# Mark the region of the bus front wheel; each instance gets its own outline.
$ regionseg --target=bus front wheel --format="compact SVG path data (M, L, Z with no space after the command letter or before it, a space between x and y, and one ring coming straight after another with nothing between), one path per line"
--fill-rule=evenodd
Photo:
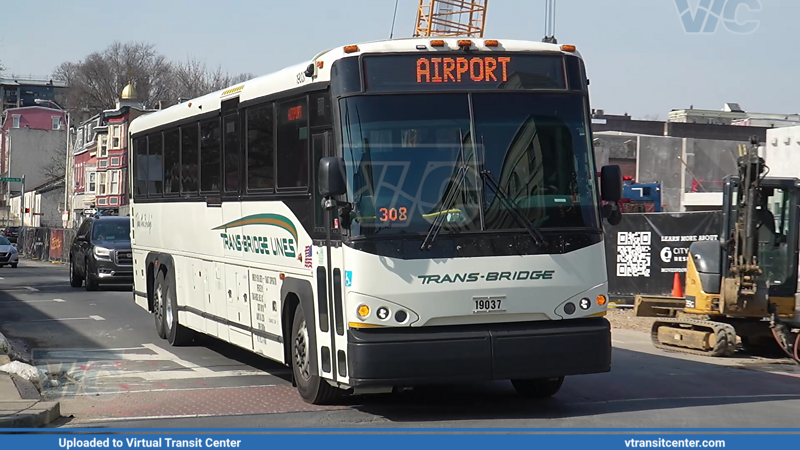
M312 372L311 356L312 358L311 344L309 337L309 332L302 307L298 306L295 312L292 329L291 339L292 345L291 351L293 376L298 390L303 400L308 403L318 405L328 404L340 397L341 390L332 386L318 375Z
M540 399L551 397L557 393L563 385L564 377L536 379L516 380L510 380L513 386L520 395L531 398Z

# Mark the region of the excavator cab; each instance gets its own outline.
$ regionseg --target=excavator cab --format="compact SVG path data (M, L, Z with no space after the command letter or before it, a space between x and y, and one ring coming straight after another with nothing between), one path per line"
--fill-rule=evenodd
M756 279L758 285L768 290L768 301L776 306L778 314L782 317L793 318L795 311L795 296L798 285L798 264L800 225L800 178L776 178L764 177L761 182L761 194L756 207L756 212L752 230L757 237L758 244L757 261L763 272ZM739 179L734 176L728 176L724 183L722 236L728 237L733 236L738 215ZM722 245L721 251L723 279L732 277L730 260L733 256L730 246ZM769 317L769 311L745 310L739 314L761 317ZM714 312L709 310L706 314Z
M742 169L739 175L726 176L724 183L722 219L719 241L698 241L690 245L683 298L635 296L635 316L656 318L651 330L651 339L654 346L663 350L707 356L730 356L736 351L738 344L751 351L777 350L776 344L797 362L800 343L800 325L795 317L795 296L798 286L798 267L800 224L800 178L770 178ZM742 180L745 173L754 178L742 189Z

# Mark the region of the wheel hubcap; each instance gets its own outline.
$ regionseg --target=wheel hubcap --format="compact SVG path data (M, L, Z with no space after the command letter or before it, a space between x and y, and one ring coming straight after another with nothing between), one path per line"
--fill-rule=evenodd
M295 339L295 362L304 380L310 379L308 341L308 333L305 321L303 321L300 328L297 333Z
M166 307L166 319L167 327L171 329L171 328L173 321L173 311L172 304L169 300L168 302L165 298L164 303Z
M162 292L161 286L159 286L154 294L154 312L159 322L162 318L161 300Z

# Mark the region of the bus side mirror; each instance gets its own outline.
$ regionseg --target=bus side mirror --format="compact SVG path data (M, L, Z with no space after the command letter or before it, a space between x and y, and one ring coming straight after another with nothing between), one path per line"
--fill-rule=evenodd
M321 195L326 198L335 197L346 194L346 182L344 168L344 159L337 157L324 157L320 159L318 171L318 188Z
M618 165L606 165L601 168L601 197L603 201L614 203L618 203L622 199L623 191L623 179L620 166Z

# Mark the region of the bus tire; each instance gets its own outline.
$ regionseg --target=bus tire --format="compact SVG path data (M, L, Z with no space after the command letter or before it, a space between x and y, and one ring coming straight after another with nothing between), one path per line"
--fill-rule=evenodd
M307 327L302 306L298 306L295 311L292 328L291 339L291 352L293 377L300 395L305 402L316 405L328 404L339 398L342 391L332 386L318 375L310 373L310 361L311 353Z
M523 396L536 399L542 399L551 397L557 393L563 385L564 377L536 379L516 380L510 380L517 393Z
M165 278L164 312L163 316L165 327L165 331L169 344L173 346L183 346L192 342L194 337L193 331L180 324L178 317L178 307L176 289L176 284L171 270L170 275Z

